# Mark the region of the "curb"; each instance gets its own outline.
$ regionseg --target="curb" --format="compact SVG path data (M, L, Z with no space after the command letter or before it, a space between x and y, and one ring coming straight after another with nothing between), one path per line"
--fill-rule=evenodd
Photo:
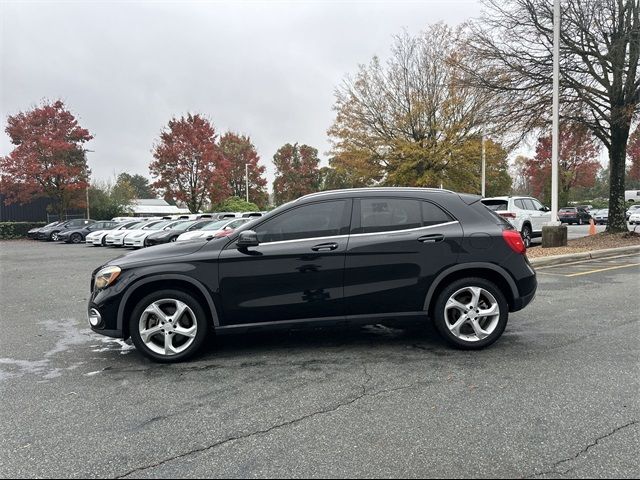
M640 245L636 246L620 247L615 248L598 250L571 254L557 255L545 257L539 257L530 259L530 263L535 267L555 265L560 265L566 263L577 261L604 258L630 253L640 252Z

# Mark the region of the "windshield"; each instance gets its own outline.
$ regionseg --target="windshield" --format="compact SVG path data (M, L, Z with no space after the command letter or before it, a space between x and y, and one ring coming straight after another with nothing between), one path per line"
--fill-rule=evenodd
M209 223L202 227L202 230L218 230L222 228L228 223L230 223L231 222L227 219L228 220L217 221Z
M191 227L192 226L198 222L195 221L182 221L180 222L175 224L169 227L173 230L180 231L184 231Z
M562 208L558 211L563 212L575 212L576 210L576 208Z
M162 221L155 223L150 224L142 228L145 229L158 230L162 229L169 224L175 222L170 220L171 221Z

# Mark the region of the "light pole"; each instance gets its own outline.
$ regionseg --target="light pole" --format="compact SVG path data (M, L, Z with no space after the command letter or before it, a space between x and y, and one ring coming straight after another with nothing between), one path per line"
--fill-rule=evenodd
M553 54L553 97L552 101L553 105L552 110L552 175L551 196L552 200L551 205L551 223L557 226L558 198L558 170L559 136L559 54L560 32L560 23L561 19L560 10L560 0L554 0L554 18L553 25L554 29Z
M482 139L482 163L481 184L482 182L481 190L481 194L484 199L486 192L486 157L485 140L485 136L483 132Z
M246 198L246 202L249 203L249 180L248 173L249 165L247 162L245 165L245 180Z

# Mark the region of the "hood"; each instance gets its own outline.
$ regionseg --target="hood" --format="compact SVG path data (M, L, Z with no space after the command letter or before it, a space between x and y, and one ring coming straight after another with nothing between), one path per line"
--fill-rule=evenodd
M145 248L140 250L129 253L108 262L108 265L116 265L122 267L141 262L158 261L168 258L192 254L203 248L208 243L205 241L196 241L192 242L170 243Z

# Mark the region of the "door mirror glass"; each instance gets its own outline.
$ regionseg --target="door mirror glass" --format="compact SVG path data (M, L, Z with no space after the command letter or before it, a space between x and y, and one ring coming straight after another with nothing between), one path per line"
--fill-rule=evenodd
M259 245L258 237L256 232L251 230L245 230L240 233L238 239L237 243L237 247L240 248L254 247Z
M545 212L549 212L551 208L544 206L540 208L540 211Z

